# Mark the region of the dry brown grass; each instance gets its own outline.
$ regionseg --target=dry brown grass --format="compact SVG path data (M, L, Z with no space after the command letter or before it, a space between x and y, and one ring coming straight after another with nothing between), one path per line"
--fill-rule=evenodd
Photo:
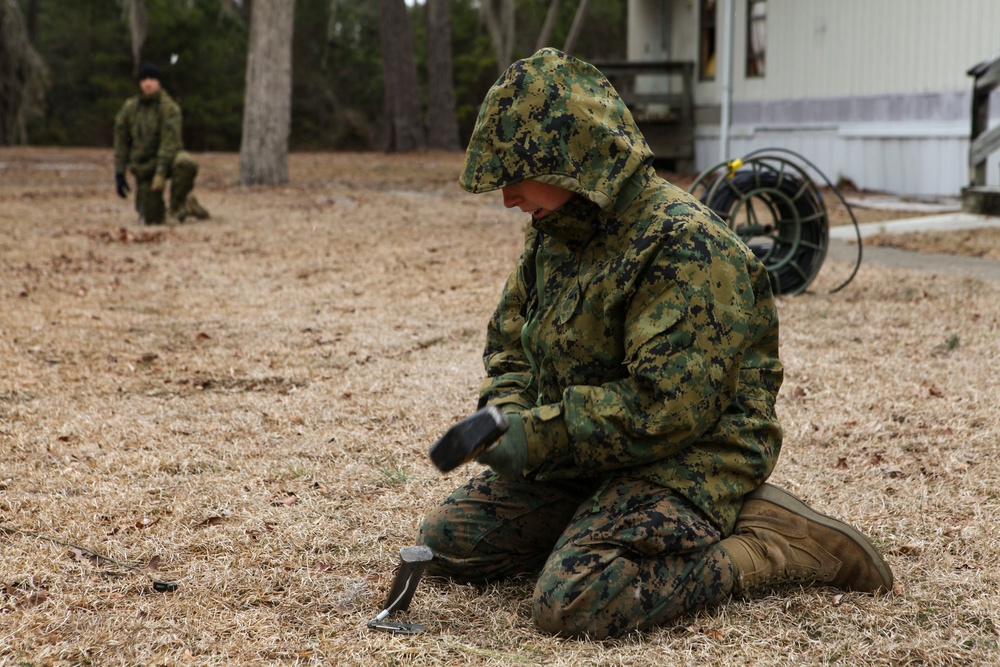
M781 298L786 380L779 404L788 439L774 479L818 506L860 525L884 550L900 582L896 594L879 598L814 589L767 595L692 616L656 631L606 642L564 641L539 634L531 627L527 580L482 588L423 581L404 620L427 625L426 634L402 638L367 630L366 623L382 606L399 549L412 543L421 515L461 481L464 470L441 478L425 458L428 444L476 403L483 327L519 247L523 217L504 211L495 196L464 196L453 184L460 156L294 155L290 186L246 189L236 185L237 157L203 154L200 198L215 216L208 222L157 229L136 227L130 205L114 197L107 151L4 150L0 157L0 369L0 524L92 549L143 571L127 570L55 542L0 532L0 665L456 664L635 665L992 665L1000 661L1000 541L997 536L1000 422L998 284L865 267L842 293ZM146 574L181 583L175 593L154 593Z

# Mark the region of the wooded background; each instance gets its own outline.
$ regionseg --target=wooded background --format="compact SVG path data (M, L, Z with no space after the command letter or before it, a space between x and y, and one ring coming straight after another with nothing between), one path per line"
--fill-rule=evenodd
M574 55L590 60L623 58L625 46L625 0L562 0L432 0L408 3L403 0L296 0L293 8L290 150L418 150L424 148L458 149L466 142L482 97L504 66L543 45L564 48L570 41ZM140 61L156 63L162 68L164 86L184 108L184 144L191 151L239 151L243 126L253 1L241 0L0 0L0 117L0 144L111 146L113 116L124 100L138 91L134 75ZM401 127L391 113L399 109L414 127ZM418 97L414 106L392 96L414 92ZM23 39L14 37L20 22ZM415 87L406 79L415 75Z

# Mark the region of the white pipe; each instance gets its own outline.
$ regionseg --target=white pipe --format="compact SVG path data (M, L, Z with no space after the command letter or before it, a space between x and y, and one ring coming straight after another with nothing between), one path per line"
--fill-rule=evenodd
M721 82L721 96L720 105L721 109L720 126L720 161L724 162L730 160L729 149L733 80L734 23L733 8L733 0L723 0L721 7L722 13L723 33L718 63Z

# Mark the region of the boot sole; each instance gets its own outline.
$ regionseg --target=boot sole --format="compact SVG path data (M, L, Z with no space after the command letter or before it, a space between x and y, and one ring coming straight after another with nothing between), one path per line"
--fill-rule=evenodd
M814 510L801 500L786 490L768 483L764 483L744 498L767 501L805 518L810 521L843 534L863 548L874 564L882 579L885 591L892 591L894 579L891 569L865 535L848 524L844 522Z

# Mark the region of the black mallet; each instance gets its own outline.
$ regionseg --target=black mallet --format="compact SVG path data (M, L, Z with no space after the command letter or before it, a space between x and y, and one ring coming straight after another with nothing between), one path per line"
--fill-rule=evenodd
M494 443L507 431L509 423L505 414L492 405L478 411L452 426L429 450L430 459L441 472L448 472L469 461L473 460Z

